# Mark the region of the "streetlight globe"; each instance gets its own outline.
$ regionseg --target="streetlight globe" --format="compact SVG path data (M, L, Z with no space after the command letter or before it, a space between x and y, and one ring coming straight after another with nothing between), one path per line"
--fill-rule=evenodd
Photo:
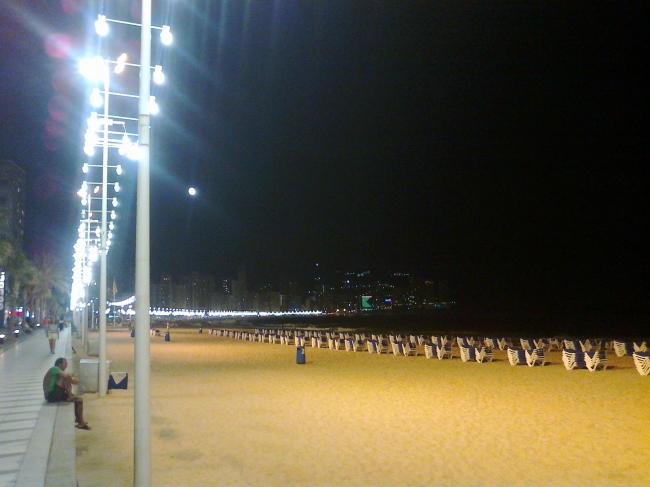
M99 107L102 106L103 102L103 98L100 94L99 90L100 89L94 88L91 93L90 100L91 104L95 107Z
M86 78L92 81L99 81L104 80L108 72L107 67L104 61L99 55L94 58L90 59L84 59L79 62L79 70L82 75Z
M118 74L124 71L126 65L127 57L127 53L123 53L117 58L116 62L116 65L114 69L114 73Z
M159 113L159 107L155 99L155 96L150 96L149 105L149 110L151 115L155 115Z
M157 64L154 68L153 76L153 80L156 84L160 84L164 83L165 77L165 76L162 70L162 66Z
M160 35L161 41L164 45L169 45L172 43L173 37L170 31L170 26L166 25L162 25L162 30Z
M189 195L191 196L195 196L196 194L196 189L194 187L190 187L188 190Z
M96 33L100 36L104 36L108 34L109 30L108 25L106 20L106 16L102 15L98 15L98 19L95 23L95 25Z

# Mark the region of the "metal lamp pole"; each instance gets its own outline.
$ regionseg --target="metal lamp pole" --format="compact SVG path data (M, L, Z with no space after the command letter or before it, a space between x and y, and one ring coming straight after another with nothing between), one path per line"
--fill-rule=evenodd
M99 364L98 391L99 397L103 397L107 395L108 380L108 376L106 364L106 314L107 272L107 250L106 246L107 226L108 159L108 128L109 90L110 78L107 68L104 78L104 134L102 172L102 204L100 264L99 329Z
M151 487L151 432L150 409L150 360L149 317L150 295L150 169L150 115L149 108L151 72L151 0L142 0L141 48L139 90L139 124L138 137L141 153L137 176L136 231L135 305L136 310L135 329L135 381L134 406L134 487Z
M87 337L88 329L88 305L87 307L88 299L88 286L84 284L84 300L82 314L82 345L85 349Z

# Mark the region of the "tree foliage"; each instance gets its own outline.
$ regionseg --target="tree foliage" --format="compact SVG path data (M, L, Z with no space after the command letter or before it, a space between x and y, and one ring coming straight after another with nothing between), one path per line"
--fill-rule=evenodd
M65 309L66 296L69 296L70 282L70 273L66 271L60 258L48 253L42 253L34 256L33 261L29 259L24 251L15 245L6 216L0 213L0 268L6 272L5 309L13 309L22 306L25 311L31 311L40 322L46 315L50 314L55 316L63 313ZM11 326L17 323L15 315L11 314L7 323Z

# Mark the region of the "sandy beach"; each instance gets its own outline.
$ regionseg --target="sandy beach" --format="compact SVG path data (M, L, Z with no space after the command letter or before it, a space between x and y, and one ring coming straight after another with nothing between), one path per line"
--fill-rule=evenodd
M217 486L499 486L555 486L578 485L603 486L646 486L650 481L648 450L650 443L650 380L637 374L631 358L608 353L610 368L604 371L565 370L559 352L550 352L550 365L542 367L510 366L504 352L496 351L494 363L463 363L455 348L453 361L377 354L306 348L306 365L296 365L296 347L236 340L191 330L173 329L170 342L151 336L152 484L158 487L186 485ZM80 487L133 485L133 455L134 339L126 332L108 332L107 354L113 371L129 372L129 390L113 390L102 400L95 394L84 393L85 416L93 431L77 431L77 474ZM85 357L77 345L76 361Z

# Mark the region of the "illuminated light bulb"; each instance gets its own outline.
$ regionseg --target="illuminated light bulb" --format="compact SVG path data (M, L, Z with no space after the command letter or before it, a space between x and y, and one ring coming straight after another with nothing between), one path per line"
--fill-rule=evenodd
M82 171L83 173L87 173L89 168L87 163L84 163L82 167Z
M109 224L109 229L112 230L114 229L114 223L111 221Z
M112 235L113 236L111 231L109 231L107 235L108 240L110 241L112 239Z
M110 215L111 219L115 219L116 217L116 212L113 210L112 210Z
M134 144L130 145L127 151L126 155L129 159L134 160L138 160L141 158L142 152L137 142Z
M123 156L127 153L128 149L131 144L130 140L127 134L124 134L122 141L118 149L118 153ZM119 169L118 175L121 174L121 166L119 166L118 165Z
M161 65L157 65L154 67L153 80L156 84L160 84L164 83L165 77L163 72L162 71L162 67Z
M103 103L103 98L100 93L98 88L94 88L92 91L90 98L90 103L95 107L101 107Z
M98 237L100 237L101 233L100 227L98 226L96 227L95 228L95 235Z
M96 246L94 245L89 248L89 256L88 254L89 259L91 262L95 262L97 260L98 256L98 250Z
M98 194L100 190L100 186L98 185L93 189L93 193L96 194Z
M87 130L84 137L86 142L86 145L95 146L98 142L98 138L95 132L91 131L92 130Z
M150 114L155 115L159 113L159 107L155 100L155 96L150 96L149 105L149 110Z
M112 198L112 203L113 207L117 207L118 206L118 202L116 197Z
M162 30L160 35L161 41L164 45L169 45L171 44L173 40L173 36L170 31L170 26L166 25L162 25Z
M84 59L79 62L79 70L82 75L86 78L93 81L100 81L104 79L107 74L107 68L104 61L101 57L98 56L92 59Z
M98 19L99 20L95 21L95 25L96 33L100 36L104 36L108 34L109 30L108 24L106 20L106 16L102 15L98 15Z
M126 53L122 53L117 59L116 61L116 65L114 69L114 72L120 74L125 68L127 58L127 54Z
M120 191L120 187L119 182L115 182L114 185L114 190L115 192L119 192Z
M81 203L83 206L87 205L87 198L85 197L83 197L81 201Z
M95 131L99 129L100 122L99 121L97 112L91 112L90 116L87 120L87 125L89 130Z
M121 175L122 173L122 166L118 164L116 167L116 171L117 175Z

